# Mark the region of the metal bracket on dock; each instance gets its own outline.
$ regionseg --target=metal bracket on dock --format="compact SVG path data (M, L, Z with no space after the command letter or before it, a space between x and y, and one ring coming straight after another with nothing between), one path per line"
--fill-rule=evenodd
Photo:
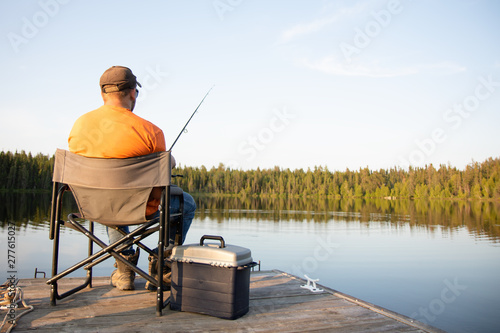
M37 278L39 274L43 274L43 278L46 278L46 273L41 271L37 271L39 270L36 268L35 269L34 277L35 279Z
M252 263L256 265L251 266L251 271L254 271L256 266L258 267L258 270L260 273L261 269L261 262L260 260L257 262Z
M317 281L318 283L319 279L312 279L306 275L304 273L304 277L307 279L307 283L306 285L302 285L299 287L303 288L308 289L312 292L321 292L324 290L322 289L317 288L316 283Z

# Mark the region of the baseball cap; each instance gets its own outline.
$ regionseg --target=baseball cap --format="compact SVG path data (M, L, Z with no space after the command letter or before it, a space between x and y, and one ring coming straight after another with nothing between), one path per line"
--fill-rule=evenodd
M104 72L100 79L100 83L101 91L105 93L121 91L127 89L133 89L137 86L142 87L140 83L137 81L136 77L129 68L122 66L112 66Z

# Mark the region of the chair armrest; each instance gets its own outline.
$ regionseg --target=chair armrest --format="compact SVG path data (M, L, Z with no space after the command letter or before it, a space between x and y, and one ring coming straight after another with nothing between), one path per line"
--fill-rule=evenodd
M182 195L183 193L182 187L181 189L180 187L175 185L171 185L170 188L170 194L173 195Z

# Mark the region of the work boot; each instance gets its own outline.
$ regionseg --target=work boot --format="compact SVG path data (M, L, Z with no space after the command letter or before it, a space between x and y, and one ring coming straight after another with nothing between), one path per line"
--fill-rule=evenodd
M111 277L111 284L115 287L120 290L134 290L135 288L134 284L135 276L135 272L131 268L119 261L116 261L114 266L118 268L112 272ZM138 260L139 256L139 247L134 254L130 255L125 255L121 254L125 259L135 265L137 265Z
M171 264L165 261L163 269L163 291L170 290L171 286ZM148 257L149 265L149 274L156 280L158 276L158 261L156 257L151 255ZM147 280L145 288L150 291L156 291L156 287ZM168 258L171 254L173 250L166 250L164 253L164 258Z

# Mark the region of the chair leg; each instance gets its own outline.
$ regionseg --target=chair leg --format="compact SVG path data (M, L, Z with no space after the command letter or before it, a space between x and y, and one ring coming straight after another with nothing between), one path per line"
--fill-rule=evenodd
M89 288L92 288L92 266L87 269L87 278L89 282ZM93 243L92 239L89 238L88 251L88 257L92 256L93 252ZM94 223L93 221L89 221L89 229L90 233L94 234Z
M50 224L49 239L53 240L52 274L53 278L57 273L58 267L59 249L60 224L64 222L61 221L62 200L64 193L69 187L66 185L60 186L60 184L54 181L53 188L51 207L51 219ZM56 304L56 299L59 299L57 281L52 282L54 283L50 283L50 305L55 306Z
M85 282L81 285L60 295L58 294L57 285L57 281L75 270L88 264L92 264L95 260L107 253L111 253L116 260L118 260L128 266L138 274L142 276L151 283L156 285L157 281L136 266L130 263L113 249L128 240L128 236L121 240L110 245L106 245L92 233L73 219L77 216L70 214L69 219L67 222L74 228L88 237L92 241L103 248L99 251L69 268L57 274L57 263L59 247L60 224L66 223L62 221L58 221L55 228L54 246L53 275L46 283L51 285L50 298L51 305L55 305L57 300L62 299L79 291L90 285L91 283L92 274L88 274ZM153 224L153 222L149 222L133 231L129 236L133 237L142 232Z
M57 219L54 224L52 233L53 233L53 246L52 269L52 277L57 275L58 260L59 246L59 239L60 223ZM58 293L57 286L57 280L50 284L50 305L55 307Z
M92 287L92 270L87 270L87 276L84 283L66 292L59 296L58 290L58 286L57 282L62 276L58 277L61 273L57 273L58 268L58 264L59 248L60 227L64 222L58 219L55 222L53 237L54 235L53 244L53 257L52 274L52 278L47 281L50 286L50 294L49 298L51 307L56 305L56 300L60 300L85 288L88 286ZM92 253L92 241L89 241L89 250L90 256ZM93 233L93 224L91 224L91 230Z
M170 209L169 207L169 203L170 186L167 186L165 190L162 192L160 213L159 230L158 253L158 259L157 282L157 293L156 316L162 316L162 311L164 306L163 297L163 282L164 250L165 238L168 242L168 236L166 237L165 232L168 235L168 226L165 225L166 217L168 214Z
M102 249L76 264L52 277L47 282L49 285L79 268L91 263L105 254L109 253L116 259L128 266L137 273L152 283L156 284L156 281L146 273L134 265L130 263L119 254L116 251L116 247L142 232L153 224L151 221L145 224L128 234L128 236L110 245L107 245L94 235L91 233L84 227L74 220L75 216L70 214L68 222L70 224L77 230L91 239L95 243L99 245Z

